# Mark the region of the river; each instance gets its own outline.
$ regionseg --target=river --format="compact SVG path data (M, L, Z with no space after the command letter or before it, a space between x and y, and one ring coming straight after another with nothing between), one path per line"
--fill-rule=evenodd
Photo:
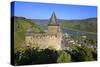
M85 37L89 38L97 39L97 34L92 34L82 31L74 30L67 28L61 28L61 30L63 33L67 33L71 36L79 35L80 36L87 36Z

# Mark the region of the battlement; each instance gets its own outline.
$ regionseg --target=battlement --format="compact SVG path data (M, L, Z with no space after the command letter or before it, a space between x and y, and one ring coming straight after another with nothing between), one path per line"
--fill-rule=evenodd
M32 33L28 33L27 32L26 37L30 36L34 38L50 38L48 37L52 38L56 38L60 37L60 33L53 34L45 33L34 33L30 32Z

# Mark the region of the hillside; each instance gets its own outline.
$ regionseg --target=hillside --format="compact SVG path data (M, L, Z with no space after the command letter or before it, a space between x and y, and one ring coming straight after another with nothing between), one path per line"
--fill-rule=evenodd
M86 18L88 19L74 20L67 20L61 19L57 19L58 22L61 26L61 28L68 28L73 30L77 30L81 31L90 32L94 34L98 33L97 32L97 18ZM39 28L46 29L47 29L48 19L43 19L45 20L39 19L32 19L32 21L34 21L41 27Z
M37 26L34 22L29 19L27 19L23 17L12 17L11 19L13 20L14 18L14 49L18 50L22 49L20 48L24 46L24 40L26 31L28 28L32 28L33 30L33 32L40 32L40 27L39 29L38 24Z
M97 18L87 18L89 19L76 20L68 20L64 21L61 23L61 27L73 29L83 31L95 33L97 33Z

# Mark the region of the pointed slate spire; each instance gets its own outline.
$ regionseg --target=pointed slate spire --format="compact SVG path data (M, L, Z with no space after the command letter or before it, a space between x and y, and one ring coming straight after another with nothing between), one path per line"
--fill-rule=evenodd
M56 17L55 12L53 12L51 17L50 20L50 24L57 24L56 19Z

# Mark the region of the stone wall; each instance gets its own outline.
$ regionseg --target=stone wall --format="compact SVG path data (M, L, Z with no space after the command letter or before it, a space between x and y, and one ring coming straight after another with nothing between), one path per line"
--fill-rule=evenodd
M26 36L25 41L26 39L25 43L26 41L27 46L32 47L38 47L42 49L49 48L53 48L57 50L61 49L61 44L62 34L60 33L54 34L40 33L33 33L33 35L30 35Z
M46 32L53 34L54 32L54 34L58 33L59 29L59 26L48 26L48 31Z

